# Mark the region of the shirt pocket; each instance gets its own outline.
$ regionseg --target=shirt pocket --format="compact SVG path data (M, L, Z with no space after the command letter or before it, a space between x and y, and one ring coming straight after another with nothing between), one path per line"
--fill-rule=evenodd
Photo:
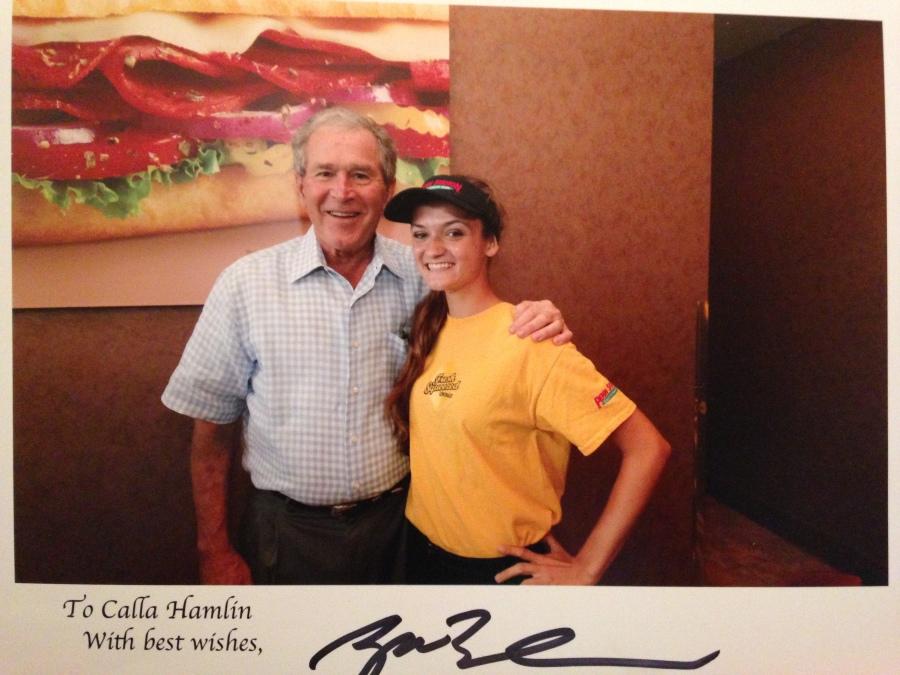
M385 336L387 345L386 349L392 374L392 378L396 376L405 361L408 349L408 343L405 338L392 332L388 332Z

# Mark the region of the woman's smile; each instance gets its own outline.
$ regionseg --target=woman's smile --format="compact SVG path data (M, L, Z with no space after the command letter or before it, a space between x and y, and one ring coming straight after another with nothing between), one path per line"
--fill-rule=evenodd
M488 261L497 252L497 241L492 237L486 239L483 235L481 220L452 205L444 202L421 205L416 209L411 225L412 244L418 268L429 288L447 293L448 301L452 306L456 299L482 295L489 286L487 271Z

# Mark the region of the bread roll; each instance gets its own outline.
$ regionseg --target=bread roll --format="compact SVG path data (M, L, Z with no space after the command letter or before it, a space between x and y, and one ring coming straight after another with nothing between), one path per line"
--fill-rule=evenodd
M74 203L65 211L46 200L38 190L30 190L14 184L12 190L12 237L14 246L54 244L227 227L231 226L299 219L302 215L293 172L254 177L239 166L227 166L217 174L200 176L187 183L167 185L153 184L150 195L140 202L141 214L124 219L110 218L95 208Z
M12 185L12 242L14 246L52 245L221 228L292 220L307 221L306 210L297 192L295 175L292 171L262 176L251 175L240 166L232 165L213 175L203 175L187 183L167 185L153 184L150 195L141 201L141 214L124 219L110 218L95 208L74 203L65 211L45 199L38 190L26 189L17 184ZM381 233L409 243L409 226L404 223L395 223L382 219ZM413 186L398 181L394 190L398 192Z
M185 12L331 18L373 18L448 21L448 6L441 4L342 2L334 0L13 0L13 16L37 18L92 18L152 11L185 13Z

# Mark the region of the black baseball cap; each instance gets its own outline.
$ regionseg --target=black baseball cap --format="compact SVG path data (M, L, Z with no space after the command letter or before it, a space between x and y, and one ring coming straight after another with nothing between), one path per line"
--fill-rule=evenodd
M496 218L497 207L487 193L462 176L442 175L429 178L421 187L407 189L394 196L387 204L384 211L385 217L392 221L410 223L415 209L424 204L442 201L455 205L473 216L486 222Z

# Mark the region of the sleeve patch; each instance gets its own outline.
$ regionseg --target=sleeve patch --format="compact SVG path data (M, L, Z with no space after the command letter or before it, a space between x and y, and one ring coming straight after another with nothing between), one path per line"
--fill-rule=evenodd
M618 393L618 389L611 383L608 383L598 395L594 397L594 401L598 408L602 408L609 403L612 398Z

